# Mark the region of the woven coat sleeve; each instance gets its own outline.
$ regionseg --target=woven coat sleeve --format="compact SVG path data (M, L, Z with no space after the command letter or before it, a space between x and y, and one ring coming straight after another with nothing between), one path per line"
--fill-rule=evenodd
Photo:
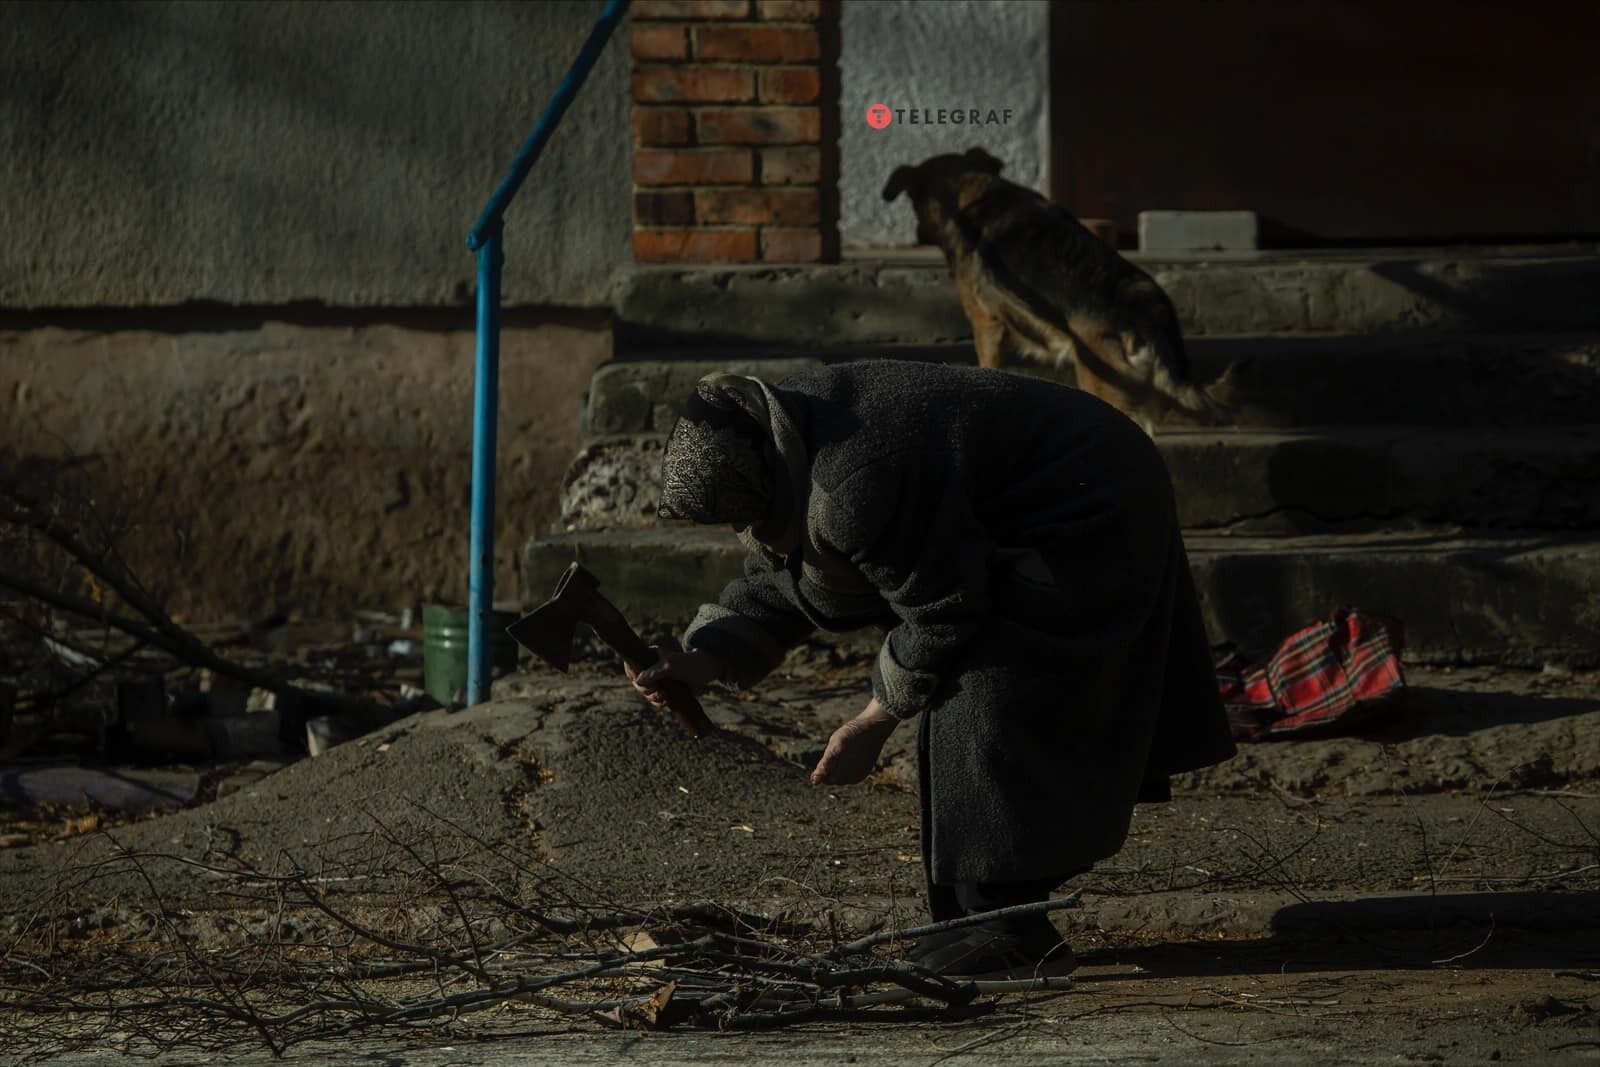
M760 551L751 551L745 562L745 576L728 583L715 603L702 605L684 634L684 646L705 651L717 657L724 665L723 679L745 688L759 682L780 664L787 652L810 634L815 627L785 592L790 577L772 564Z
M847 555L888 604L897 621L884 640L872 672L873 695L898 718L910 718L929 707L961 651L982 625L989 611L988 536L972 512L970 493L945 456L921 455L911 464L890 461L865 467L832 495L826 528L818 533Z

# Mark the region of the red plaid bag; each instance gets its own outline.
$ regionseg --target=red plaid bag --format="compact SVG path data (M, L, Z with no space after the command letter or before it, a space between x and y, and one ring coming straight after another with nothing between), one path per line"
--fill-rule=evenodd
M1229 653L1216 663L1218 683L1235 739L1253 741L1327 730L1368 720L1392 708L1392 699L1405 685L1399 654L1405 643L1400 623L1350 609L1337 609L1330 621L1313 624L1286 638L1264 664L1249 665L1236 653Z

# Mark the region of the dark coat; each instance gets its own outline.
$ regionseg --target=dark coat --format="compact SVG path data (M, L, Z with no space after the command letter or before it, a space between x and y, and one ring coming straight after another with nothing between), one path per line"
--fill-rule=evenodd
M801 372L770 388L773 434L792 487L786 533L752 544L745 574L698 614L684 641L721 657L732 680L751 685L815 628L844 630L877 623L891 627L872 671L872 692L897 716L926 715L922 776L926 862L934 882L1024 880L1076 871L1121 849L1136 800L1164 790L1167 775L1219 762L1235 751L1218 693L1165 467L1151 440L1122 413L1083 392L1004 372L906 362L859 362Z

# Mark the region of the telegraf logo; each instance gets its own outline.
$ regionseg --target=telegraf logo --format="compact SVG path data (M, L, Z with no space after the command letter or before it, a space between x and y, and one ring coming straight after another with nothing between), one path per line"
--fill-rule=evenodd
M868 126L875 130L883 130L894 124L934 126L961 125L969 126L1008 125L1012 120L1013 112L1011 108L998 109L966 108L894 108L882 103L872 103L866 109L865 115Z

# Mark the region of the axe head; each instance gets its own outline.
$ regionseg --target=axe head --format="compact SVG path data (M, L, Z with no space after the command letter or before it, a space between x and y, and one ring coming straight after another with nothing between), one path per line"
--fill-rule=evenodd
M565 671L570 663L573 639L578 622L584 622L599 585L598 579L575 561L562 575L551 598L535 610L507 628L507 632L522 646L557 670Z

